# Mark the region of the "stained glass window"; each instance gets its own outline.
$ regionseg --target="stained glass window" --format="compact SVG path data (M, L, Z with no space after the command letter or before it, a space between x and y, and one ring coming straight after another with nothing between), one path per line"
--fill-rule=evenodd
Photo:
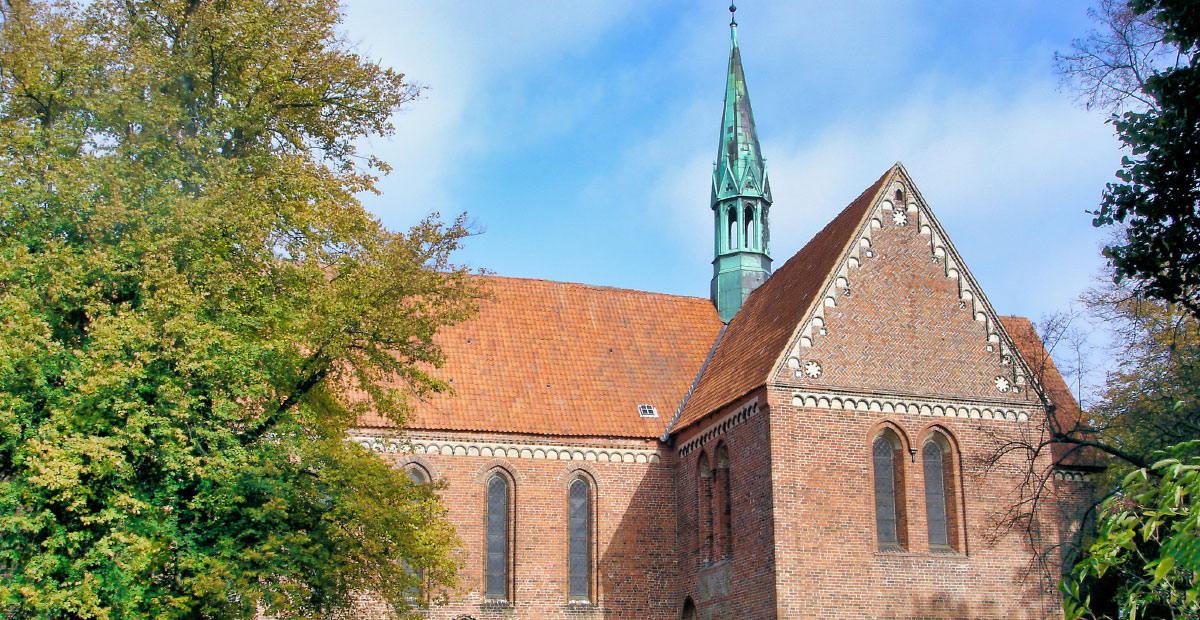
M925 486L925 495L929 542L930 546L939 546L946 547L950 546L947 523L947 511L945 475L945 461L946 453L936 441L929 441L924 444L923 451L923 466Z
M886 438L880 437L873 443L874 485L875 507L878 543L881 548L899 546L897 527L894 450L892 445Z
M591 555L590 542L591 502L588 483L582 479L577 479L569 486L569 579L570 599L575 600L590 600Z
M485 595L490 598L507 599L509 578L509 504L508 481L503 477L498 475L491 478L487 488L486 555L486 574Z

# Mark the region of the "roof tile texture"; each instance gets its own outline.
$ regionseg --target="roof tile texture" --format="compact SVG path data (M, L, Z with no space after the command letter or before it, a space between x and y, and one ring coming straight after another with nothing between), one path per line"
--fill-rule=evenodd
M436 339L445 352L446 364L432 374L450 382L455 394L434 395L418 405L407 421L409 429L510 432L566 436L657 437L663 433L708 354L722 324L710 300L579 284L483 275L489 295L477 315L465 323L441 329ZM637 407L643 403L657 407L657 418L641 418ZM369 417L361 421L365 426L387 426L381 418Z
M1074 430L1081 422L1081 410L1076 400L1043 343L1031 321L1025 317L1001 315L1000 319L1021 356L1029 366L1031 371L1043 387L1048 398L1055 407L1055 419L1059 428L1064 431ZM1103 459L1098 453L1088 450L1074 450L1069 445L1057 443L1052 446L1052 454L1057 465L1088 467L1103 465Z

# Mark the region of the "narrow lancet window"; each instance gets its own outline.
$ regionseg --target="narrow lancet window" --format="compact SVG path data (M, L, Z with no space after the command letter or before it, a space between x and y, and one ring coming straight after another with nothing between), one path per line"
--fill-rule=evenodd
M509 482L502 476L496 475L489 480L487 488L487 509L486 532L485 596L489 598L507 600L509 579Z
M426 583L424 570L419 568L413 569L410 563L403 558L401 561L405 571L415 578L417 584L409 590L408 596L414 601L420 602L425 600ZM418 464L410 464L405 471L413 485L420 486L427 484L430 479L426 470Z
M576 479L570 484L569 491L569 595L572 601L590 601L591 595L590 589L592 561L590 532L592 513L588 482L582 479Z
M698 494L698 517L699 559L703 562L710 562L713 558L713 473L707 455L701 453L698 460L697 490Z
M929 546L934 549L958 549L958 542L955 474L953 464L953 453L950 442L941 433L934 433L923 445L922 454Z
M738 220L736 208L731 208L727 211L728 215L728 235L727 248L730 250L738 249L739 245L738 238Z
M898 542L896 527L896 521L893 461L893 448L886 439L880 438L873 443L875 485L874 489L878 543L881 547L896 546Z
M877 543L880 549L895 549L904 548L907 542L904 514L903 473L903 461L900 456L903 451L899 438L891 430L885 430L872 444Z
M682 620L696 620L696 607L691 597L687 597L684 602L683 609L680 616Z
M716 518L719 522L719 526L714 524L716 544L715 560L732 555L732 511L730 469L728 449L723 443L716 451L715 490L717 496Z
M749 249L753 249L757 246L754 227L755 227L755 219L753 206L746 209L744 220L745 222L745 246Z
M928 527L929 545L934 546L948 546L943 473L943 460L942 449L933 441L924 444L923 456L926 508Z

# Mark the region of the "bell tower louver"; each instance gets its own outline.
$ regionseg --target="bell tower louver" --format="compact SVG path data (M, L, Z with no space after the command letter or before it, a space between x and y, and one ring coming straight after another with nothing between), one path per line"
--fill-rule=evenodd
M711 297L722 321L729 322L740 308L748 295L768 278L771 272L771 259L769 253L769 209L772 202L770 188L756 130L737 40L737 21L731 19L731 43L720 144L713 174L711 201L714 217L715 246L714 273L711 283ZM730 5L730 13L735 13L737 7Z

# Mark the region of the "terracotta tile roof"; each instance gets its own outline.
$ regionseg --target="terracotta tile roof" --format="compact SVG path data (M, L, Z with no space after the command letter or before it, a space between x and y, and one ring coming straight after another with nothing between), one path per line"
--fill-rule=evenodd
M733 318L708 367L673 430L680 430L765 383L773 367L852 239L885 182L899 167L898 163L880 177L747 298L742 308Z
M1062 430L1075 429L1081 422L1081 410L1074 396L1050 356L1031 321L1025 317L1013 316L999 316L1000 320L1021 355L1043 387L1047 396L1055 406L1055 414L1058 425ZM1093 467L1102 466L1102 456L1092 451L1073 450L1067 444L1053 444L1052 454L1056 463L1069 467Z
M704 298L685 297L571 283L489 276L485 276L490 297L471 321L442 330L436 338L446 353L446 365L433 374L452 383L455 395L436 395L419 405L407 421L410 429L509 432L565 436L660 437L711 349L722 324L712 303ZM658 418L642 418L637 409L641 403L656 406ZM371 415L360 421L365 426L387 426L387 421Z

